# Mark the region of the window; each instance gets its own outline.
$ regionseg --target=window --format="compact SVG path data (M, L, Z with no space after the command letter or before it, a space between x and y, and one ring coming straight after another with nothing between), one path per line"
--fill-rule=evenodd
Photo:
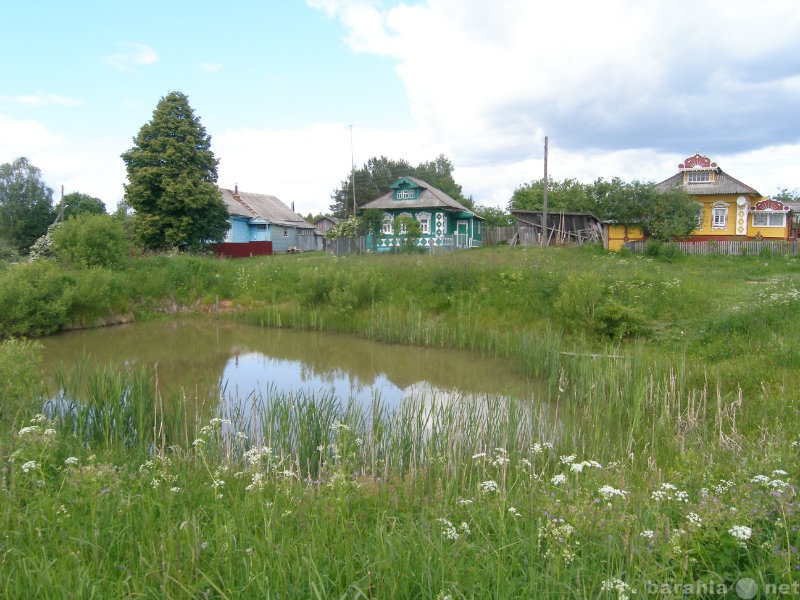
M712 225L712 229L723 229L727 228L727 222L728 210L727 206L714 206L712 210L713 218Z
M397 190L395 198L399 200L408 199L415 199L415 194L414 190Z
M475 223L474 227L474 231L476 235L480 235L481 231L481 222L476 220Z
M784 227L786 222L785 219L785 213L753 213L753 227Z
M288 229L289 228L285 227L283 229L283 237L288 237Z
M687 183L706 183L711 182L711 171L701 171L697 172L693 171L687 172Z
M387 214L384 218L381 229L381 233L387 235L393 235L393 220L391 216Z
M420 215L419 220L421 232L423 234L430 234L430 216L424 216Z

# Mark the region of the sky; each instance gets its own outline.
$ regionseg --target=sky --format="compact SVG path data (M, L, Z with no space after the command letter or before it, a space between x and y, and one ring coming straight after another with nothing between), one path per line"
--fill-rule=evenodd
M548 138L547 172L551 179L661 181L676 173L679 163L698 152L710 158L729 174L769 196L783 189L800 190L800 11L795 0L696 0L686 3L662 0L407 0L231 0L43 1L5 3L0 21L0 164L26 156L58 198L62 190L100 197L111 213L124 196L125 168L120 156L151 117L159 100L173 90L183 92L211 138L221 187L274 195L304 215L328 213L332 195L352 170L377 155L417 164L445 154L455 166L454 179L478 205L505 208L515 188L544 175L544 144Z

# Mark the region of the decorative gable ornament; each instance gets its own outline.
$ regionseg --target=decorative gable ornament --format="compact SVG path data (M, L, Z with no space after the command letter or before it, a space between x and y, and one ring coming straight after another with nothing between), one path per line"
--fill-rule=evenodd
M790 212L790 207L782 202L772 199L766 199L756 203L751 209L751 212Z
M718 165L710 160L710 159L697 153L693 156L685 159L683 163L678 165L679 171L687 170L716 169Z

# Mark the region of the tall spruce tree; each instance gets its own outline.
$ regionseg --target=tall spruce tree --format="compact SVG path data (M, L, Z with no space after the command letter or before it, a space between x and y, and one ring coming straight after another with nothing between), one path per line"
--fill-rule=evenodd
M135 212L132 221L132 233L144 249L159 250L174 248L180 250L195 250L224 239L228 226L228 213L216 184L218 162L210 149L210 138L190 107L187 96L179 92L171 92L159 101L151 121L143 126L134 140L135 146L121 155L126 166L129 183L125 187L125 200Z

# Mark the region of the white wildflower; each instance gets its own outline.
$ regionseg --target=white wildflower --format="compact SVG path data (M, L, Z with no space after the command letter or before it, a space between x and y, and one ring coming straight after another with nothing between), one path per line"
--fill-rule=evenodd
M56 431L54 428L48 428L44 430L44 435L51 436L55 436L57 432Z
M784 476L789 474L785 471L781 469L777 469L772 472L773 477L774 476Z
M245 487L246 491L250 491L254 489L263 489L265 483L264 480L264 475L261 473L253 473L252 477L251 482L252 483Z
M192 444L194 446L201 446L205 445L206 441L202 438L198 438L194 440Z
M643 530L639 535L640 537L648 539L652 539L654 536L654 531L652 530Z
M222 480L218 479L215 479L212 484L212 488L216 489L224 486L225 484L226 483Z
M740 545L744 546L746 541L750 539L752 535L752 530L750 527L737 525L728 530L729 534L738 540Z
M495 456L492 462L494 466L502 467L509 463L510 459L506 456Z
M470 535L471 531L469 526L466 522L462 522L460 526L460 528L464 535Z
M609 500L616 496L623 497L630 492L623 490L617 489L609 485L605 485L598 489L598 493L606 500Z
M617 592L618 600L629 600L629 594L636 594L638 590L631 588L630 585L620 579L614 578L602 582L602 591L613 591Z
M566 482L566 475L562 474L558 474L553 477L550 479L552 485L559 485L565 482Z
M459 539L459 535L455 527L452 523L442 517L437 520L443 525L442 535L447 539L454 541Z
M483 482L479 484L479 488L485 493L496 492L499 487L496 481L489 480Z
M170 492L175 493L177 493L181 491L181 488L176 486L170 488Z
M702 518L694 512L689 512L687 515L687 520L693 525L697 527L702 527Z
M513 516L516 517L522 517L522 516L514 506L508 508L508 513Z
M472 456L473 461L474 460L486 457L486 453L484 452L480 452L482 453L478 453Z
M47 417L44 414L38 413L31 418L30 422L33 423L43 423L47 421Z
M78 464L79 460L77 457L72 456L65 459L64 464L67 465L74 465Z
M563 455L559 457L562 464L570 464L574 462L577 456L573 455Z
M30 425L32 426L27 426L22 428L18 433L19 434L17 435L21 437L26 435L35 433L39 431L40 427L36 425Z
M531 468L532 466L531 462L527 459L526 458L522 458L521 460L520 458L520 463L524 466L528 468Z
M28 473L28 472L37 468L37 463L34 461L26 461L21 467L21 468L24 473Z

